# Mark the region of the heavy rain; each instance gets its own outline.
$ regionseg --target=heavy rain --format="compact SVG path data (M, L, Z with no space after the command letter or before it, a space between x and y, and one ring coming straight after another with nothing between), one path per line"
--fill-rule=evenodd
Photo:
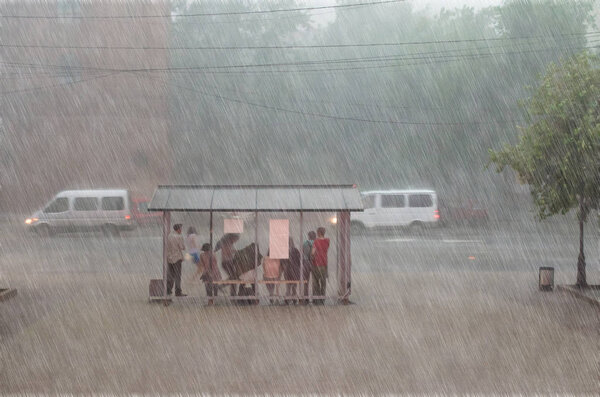
M600 394L600 0L330 0L18 1L0 0L0 394L135 393L170 394Z

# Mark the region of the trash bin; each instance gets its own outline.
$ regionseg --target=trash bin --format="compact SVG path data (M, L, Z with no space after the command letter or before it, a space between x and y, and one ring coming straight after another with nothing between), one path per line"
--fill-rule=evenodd
M552 291L554 286L554 267L539 267L539 289L542 291Z
M164 281L161 279L151 279L149 285L149 299L153 299L160 298L164 297Z

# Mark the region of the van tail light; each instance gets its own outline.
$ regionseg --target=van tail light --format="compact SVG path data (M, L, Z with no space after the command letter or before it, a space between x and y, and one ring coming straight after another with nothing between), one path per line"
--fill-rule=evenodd
M131 216L129 215L125 215L125 219L128 220L132 219L131 218Z
M439 210L435 210L434 213L434 218L436 219L440 219L440 214Z

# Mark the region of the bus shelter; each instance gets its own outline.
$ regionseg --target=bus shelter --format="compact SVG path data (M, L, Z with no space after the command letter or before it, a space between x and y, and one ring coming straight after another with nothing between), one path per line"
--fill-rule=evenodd
M172 212L202 212L209 213L209 231L211 247L213 242L213 213L252 213L254 218L254 280L246 282L255 286L254 298L257 302L261 297L258 285L259 250L258 237L258 213L295 213L299 219L299 232L300 250L304 235L304 218L310 213L336 214L335 229L336 233L337 297L340 302L348 304L351 288L350 212L363 211L361 196L356 185L159 185L155 191L148 207L148 211L162 211L163 275L163 298L167 303L167 239L170 232ZM309 280L303 280L303 275L301 270L296 299L308 299L301 285ZM304 255L300 255L300 269L304 267ZM328 297L311 295L311 299L324 299ZM233 295L230 299L241 299Z

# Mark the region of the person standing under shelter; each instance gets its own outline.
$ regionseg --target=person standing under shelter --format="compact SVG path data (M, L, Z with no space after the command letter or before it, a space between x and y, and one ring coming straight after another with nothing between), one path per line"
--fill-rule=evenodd
M312 269L313 279L313 295L321 297L325 296L326 292L326 280L328 276L327 263L328 249L331 241L325 237L325 228L320 226L317 230L317 237L313 244L311 252L313 257L313 265ZM319 298L314 300L314 304L324 305L324 298Z
M288 259L281 259L281 265L283 269L284 277L286 281L293 281L298 282L300 279L300 252L294 245L293 239L290 236L289 241L289 248ZM288 298L296 295L296 284L286 284L286 296L285 303L288 304L292 300Z
M191 282L195 282L196 278L200 276L202 272L199 253L196 240L196 231L194 227L190 226L187 231L187 235L185 239L185 244L193 263L197 266L197 270L190 279Z
M308 231L308 239L303 243L302 252L303 256L302 271L302 279L304 283L303 290L303 294L305 298L307 298L309 294L309 283L310 275L312 271L312 249L314 241L316 238L316 233L313 231ZM303 299L301 302L303 304L307 304L309 299Z
M208 301L208 305L213 305L213 297L218 295L218 286L212 282L221 280L221 274L218 268L216 256L213 254L210 243L205 243L202 247L202 252L200 255L200 262L204 270L201 278L203 282L204 280L207 296L209 297Z
M229 280L237 279L238 275L236 274L236 270L234 264L234 257L236 253L234 245L239 239L239 234L227 233L218 241L215 247L215 252L221 250L221 265L227 274ZM231 284L230 289L230 295L235 297L236 293L236 286Z
M181 288L181 272L182 262L184 258L182 252L186 250L182 233L182 224L175 224L173 227L173 231L169 234L167 242L167 261L168 265L167 274L167 295L171 295L173 286L175 284L175 296L187 296L183 294Z

